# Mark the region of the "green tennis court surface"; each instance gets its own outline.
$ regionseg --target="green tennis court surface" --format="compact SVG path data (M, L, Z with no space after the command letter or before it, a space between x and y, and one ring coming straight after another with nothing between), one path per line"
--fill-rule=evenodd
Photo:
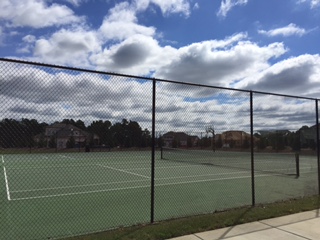
M146 151L115 152L67 153L37 154L7 154L1 156L2 173L0 178L1 182L0 208L1 212L0 239L42 239L63 237L101 231L117 227L150 222L151 202L151 151ZM160 152L156 152L155 185L155 207L154 212L156 221L172 218L204 213L251 204L251 172L249 167L251 159L250 153L240 152L211 152L205 161L224 162L231 159L236 166L223 166L215 164L203 164L204 159L203 155L194 155L186 150L184 158L171 152L171 156L161 159ZM265 163L256 165L260 167L255 173L256 195L257 203L269 202L313 194L316 192L317 172L316 158L312 156L300 156L300 178L290 174L295 172L294 155L286 155L256 154L257 159ZM286 160L280 161L287 157L293 165ZM268 166L263 172L264 164Z

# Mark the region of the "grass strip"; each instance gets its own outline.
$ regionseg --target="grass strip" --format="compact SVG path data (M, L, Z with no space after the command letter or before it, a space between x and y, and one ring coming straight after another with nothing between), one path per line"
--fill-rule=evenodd
M311 196L313 197L308 197L267 204L262 204L251 207L244 207L208 214L169 220L150 224L121 228L104 232L69 238L65 240L104 240L108 239L117 240L131 240L135 239L144 240L158 240L171 238L190 234L200 232L212 230L260 220L282 216L320 208L320 196Z

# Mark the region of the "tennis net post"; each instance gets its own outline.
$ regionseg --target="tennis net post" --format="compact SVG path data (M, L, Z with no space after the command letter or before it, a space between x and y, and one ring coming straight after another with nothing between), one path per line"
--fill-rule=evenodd
M300 169L299 165L300 159L299 158L299 154L297 151L295 154L296 171L296 177L299 177L300 175Z

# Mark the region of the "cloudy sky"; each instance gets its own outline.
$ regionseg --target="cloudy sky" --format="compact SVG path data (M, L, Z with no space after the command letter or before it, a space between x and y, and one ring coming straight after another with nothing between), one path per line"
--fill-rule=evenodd
M117 1L113 0L0 0L0 57L21 59L40 62L165 79L208 85L288 94L319 98L320 94L320 58L319 53L320 31L320 0L148 0ZM4 100L11 103L1 109L5 116L18 117L23 113L27 117L42 116L44 120L49 111L54 105L57 118L89 116L89 119L120 119L130 112L135 119L148 122L150 118L148 114L144 117L150 106L141 107L150 94L142 88L152 89L150 83L125 82L127 87L113 79L107 81L100 76L93 79L87 76L80 77L68 76L59 85L49 82L60 80L61 74L58 76L44 71L40 74L50 74L45 83L58 88L49 91L42 78L32 78L28 83L31 89L42 89L43 96L36 95L30 96L29 87L19 91L9 91L18 78L11 73L10 77L2 78L3 86L7 86L0 96ZM231 112L239 117L239 111L248 109L248 102L235 94L211 92L206 89L187 89L159 84L158 89L163 90L158 94L159 112L158 116L166 125L162 128L184 128L177 123L178 119L185 119L193 130L195 122L200 126L212 124L224 129L247 127L246 121L232 120ZM265 98L257 101L255 106L257 111L278 113L280 108L288 114L268 115L272 119L279 119L271 123L261 119L260 127L271 128L276 125L280 128L286 128L285 118L300 121L287 128L294 128L304 124L309 124L313 117L314 105L302 101ZM94 100L102 94L96 94L102 89L109 90L112 83L113 94L120 97L129 109L123 111L105 110L93 100L90 108L86 108L86 104L69 100L83 79L87 79L86 86L97 90L87 97ZM68 91L68 96L58 99L52 95L62 89ZM298 115L308 116L309 121L302 121ZM214 113L215 118L210 114L204 121L204 113ZM75 105L82 107L75 115ZM185 118L186 111L191 114ZM43 106L39 109L40 99ZM219 118L219 110L222 114Z

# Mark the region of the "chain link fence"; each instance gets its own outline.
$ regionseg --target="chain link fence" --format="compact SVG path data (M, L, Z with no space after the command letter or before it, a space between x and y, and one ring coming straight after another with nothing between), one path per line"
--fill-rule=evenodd
M13 60L0 59L0 114L0 154L1 158L0 191L0 239L49 239L86 234L120 227L218 211L232 208L319 194L319 131L318 100L314 99L190 84L170 81Z

